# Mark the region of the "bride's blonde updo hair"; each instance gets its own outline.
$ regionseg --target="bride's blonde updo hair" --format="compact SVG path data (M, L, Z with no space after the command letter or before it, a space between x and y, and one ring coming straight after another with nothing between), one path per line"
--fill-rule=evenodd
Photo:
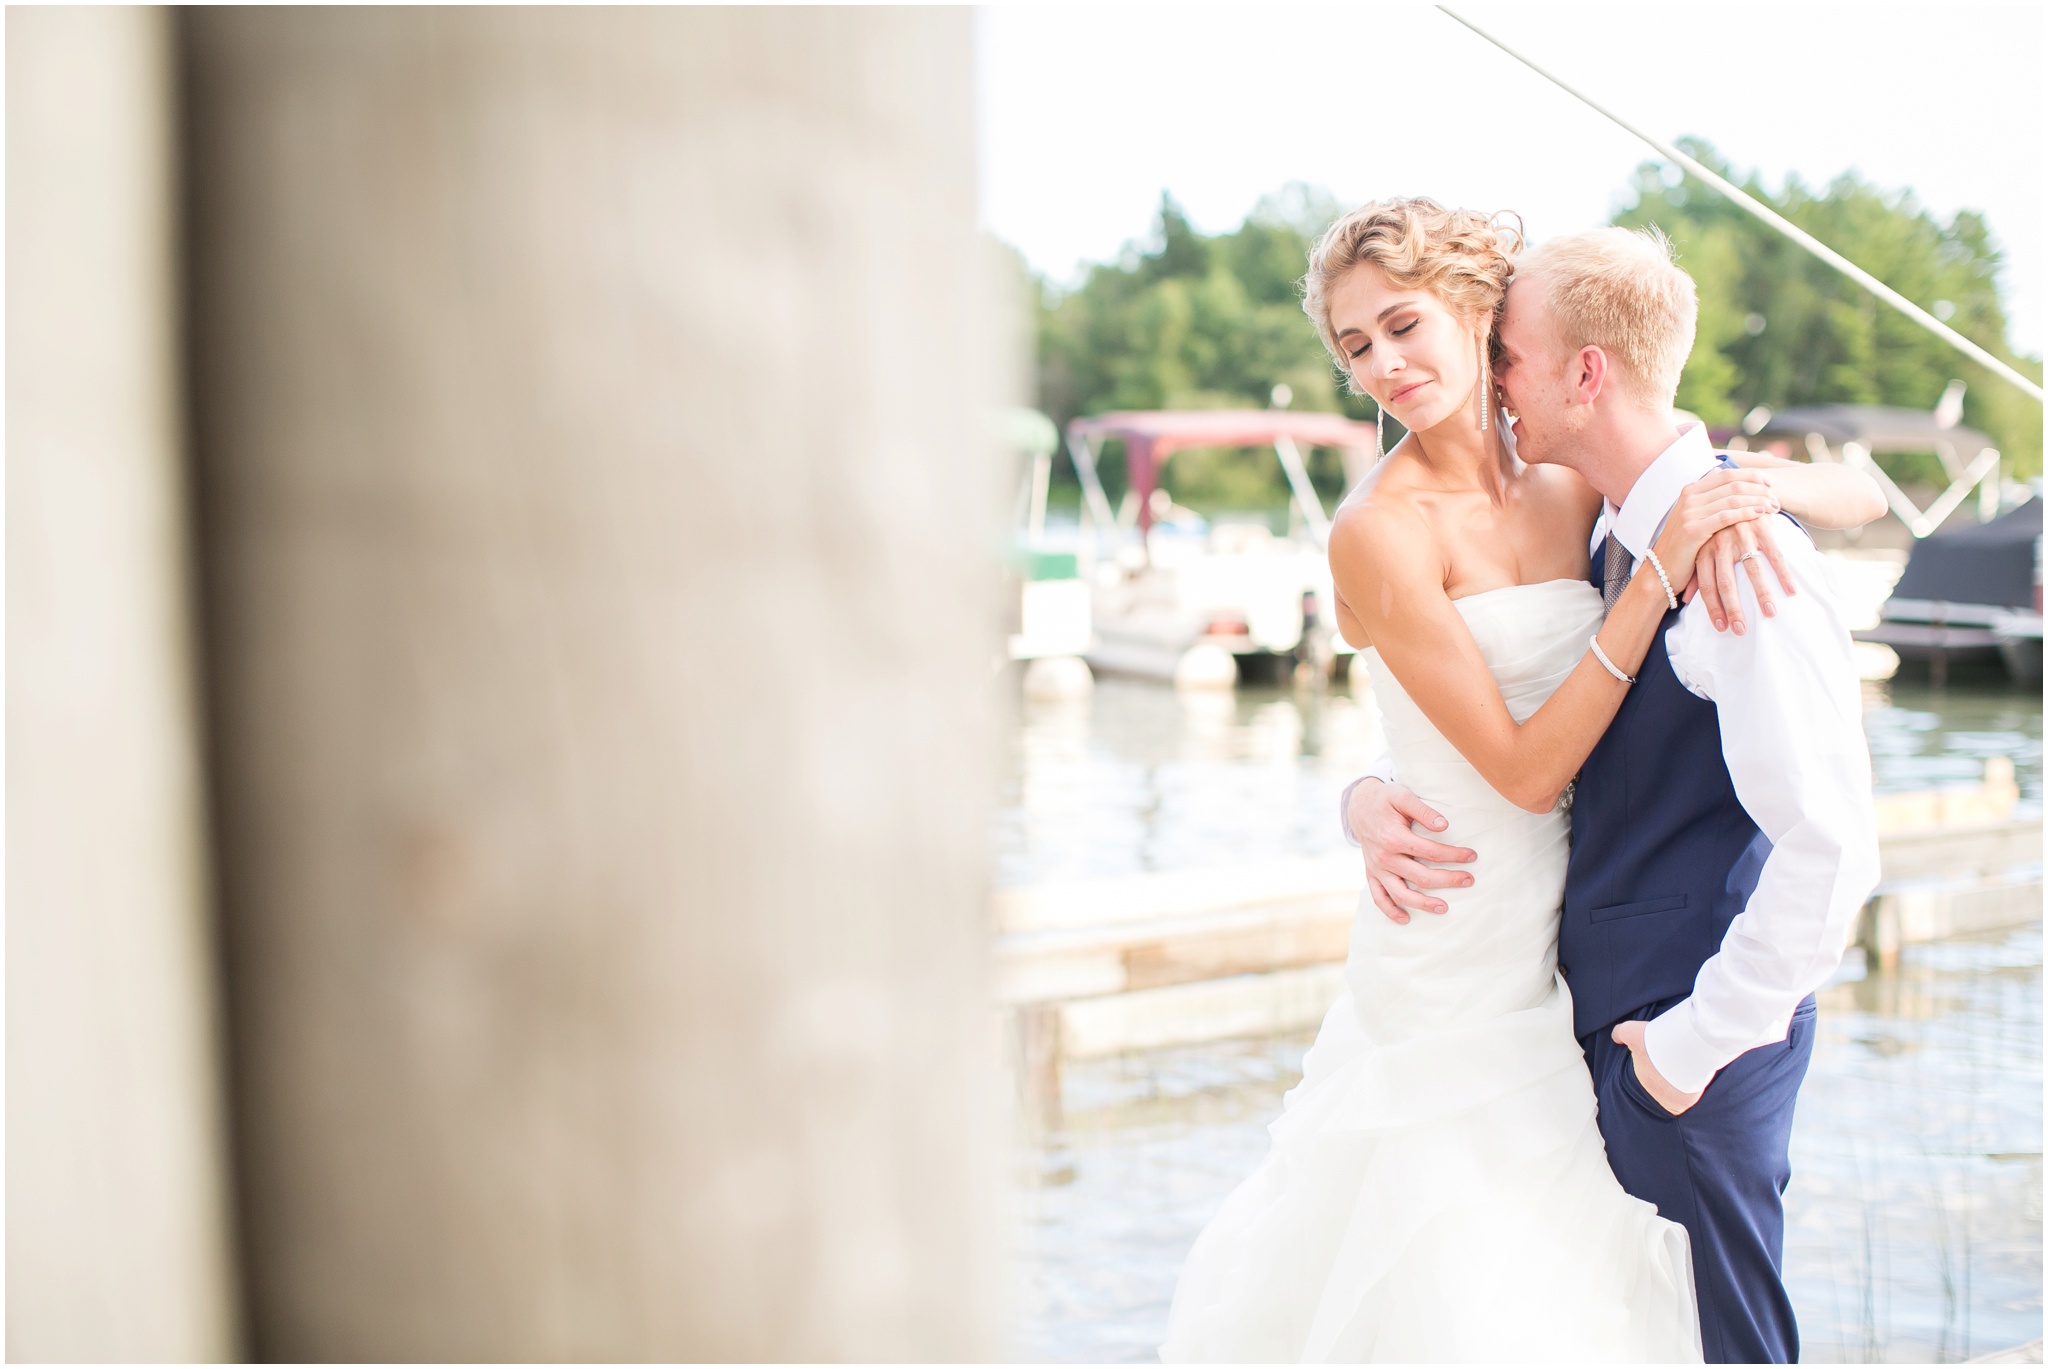
M1520 217L1508 211L1488 217L1472 210L1449 209L1426 197L1407 197L1372 202L1351 211L1331 226L1311 253L1303 287L1303 309L1314 322L1326 348L1352 393L1359 393L1346 356L1337 343L1330 323L1328 294L1347 273L1364 262L1374 263L1398 288L1427 290L1467 324L1487 318L1489 334L1513 272L1513 259L1525 243Z

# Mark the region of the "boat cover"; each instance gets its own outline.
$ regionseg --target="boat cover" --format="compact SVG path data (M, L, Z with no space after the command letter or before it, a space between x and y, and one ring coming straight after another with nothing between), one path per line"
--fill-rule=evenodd
M2035 498L1997 519L1932 534L1918 543L1892 594L1895 599L1988 605L2032 609L2036 607L2037 548L2042 532L2042 499Z
M1149 498L1158 478L1157 469L1172 452L1190 448L1268 446L1283 437L1303 446L1323 446L1370 451L1376 447L1375 426L1328 413L1278 410L1120 411L1073 420L1068 426L1069 439L1122 440L1129 482L1137 497L1140 528L1150 529Z
M1833 448L1851 440L1878 454L1897 452L1934 452L1945 446L1964 464L1992 443L1988 436L1978 430L1960 426L1942 427L1931 412L1873 405L1831 404L1790 409L1773 416L1750 441L1759 445L1775 438L1802 439L1809 433L1818 435Z

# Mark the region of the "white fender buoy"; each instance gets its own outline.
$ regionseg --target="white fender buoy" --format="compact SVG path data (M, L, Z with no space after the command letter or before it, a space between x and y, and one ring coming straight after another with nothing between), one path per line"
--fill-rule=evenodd
M1197 643L1181 656L1174 674L1175 688L1185 690L1230 690L1237 684L1238 672L1235 656L1213 643Z
M1093 691L1093 676L1086 662L1078 656L1043 656L1032 660L1026 665L1022 685L1024 697L1036 701L1060 701L1085 697Z
M1879 682L1892 679L1900 667L1900 658L1894 649L1882 643L1852 642L1852 658L1860 679L1864 681Z

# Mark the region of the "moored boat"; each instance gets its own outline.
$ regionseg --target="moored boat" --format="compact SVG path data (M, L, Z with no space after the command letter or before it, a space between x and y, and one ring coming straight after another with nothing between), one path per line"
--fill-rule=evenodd
M1348 486L1378 457L1375 429L1335 414L1275 410L1124 411L1073 420L1067 428L1067 447L1082 483L1089 544L1108 543L1091 579L1094 642L1087 659L1098 669L1175 682L1183 687L1228 686L1248 659L1284 660L1327 674L1336 655L1350 651L1334 631L1335 603L1327 562L1328 518L1308 476L1303 449L1335 447L1343 456ZM1212 527L1193 517L1172 518L1175 508L1159 483L1163 465L1173 453L1190 448L1263 448L1272 450L1288 483L1295 531L1278 536L1262 525L1222 523ZM1105 445L1113 440L1122 446L1129 489L1122 512L1112 512L1096 469Z
M1926 660L1936 680L1944 679L1949 663L1998 660L2015 680L2036 681L2042 674L2041 498L2033 498L1998 518L1929 535L1918 542L1875 627L1854 633L1857 640L1888 645L1904 660Z

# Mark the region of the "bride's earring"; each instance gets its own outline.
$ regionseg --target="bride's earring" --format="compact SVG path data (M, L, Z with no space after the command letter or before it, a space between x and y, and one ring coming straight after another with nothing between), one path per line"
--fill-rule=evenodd
M1478 386L1479 404L1479 428L1483 433L1489 429L1489 411L1490 369L1487 364L1487 349L1485 339L1481 338L1479 349L1479 382Z
M1383 458L1385 454L1384 429L1384 407L1376 404L1376 461Z

